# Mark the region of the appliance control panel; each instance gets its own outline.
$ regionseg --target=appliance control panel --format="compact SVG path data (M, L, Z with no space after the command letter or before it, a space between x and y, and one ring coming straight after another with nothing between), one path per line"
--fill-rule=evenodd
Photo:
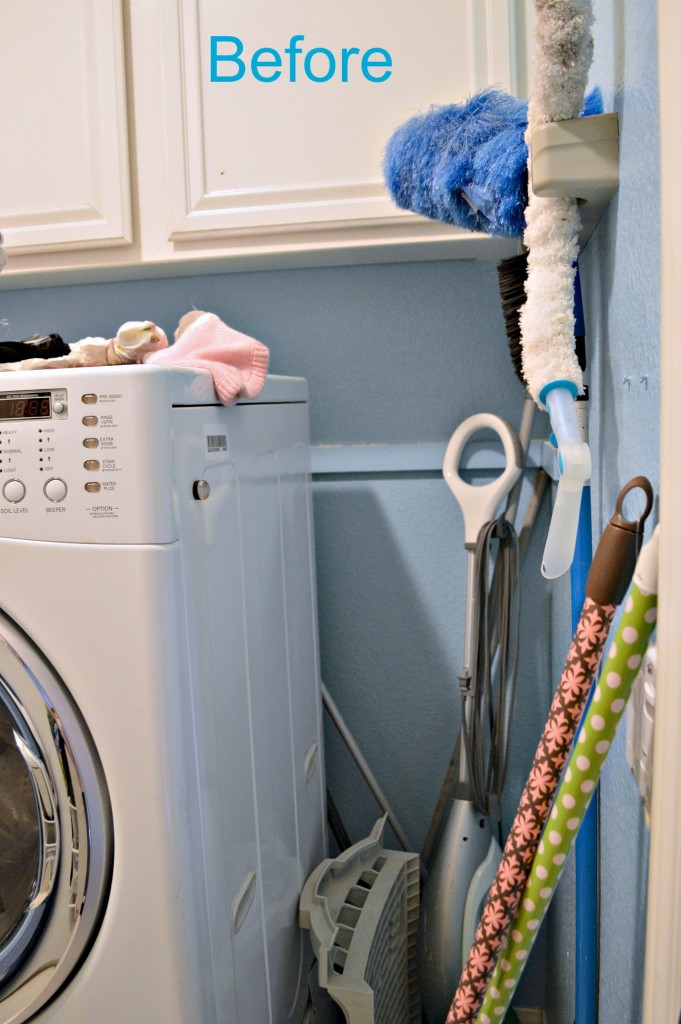
M0 537L48 541L116 543L168 543L177 536L172 498L170 393L166 377L150 368L122 367L87 370L18 372L0 377L0 385L11 385L0 391Z

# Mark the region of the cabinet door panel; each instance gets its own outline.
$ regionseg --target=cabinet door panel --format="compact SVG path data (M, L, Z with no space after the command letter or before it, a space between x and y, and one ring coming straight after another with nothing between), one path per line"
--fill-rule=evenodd
M123 45L120 0L25 0L0 5L0 78L2 97L0 120L3 159L0 163L0 223L10 252L28 252L120 244L130 241L130 206Z
M402 233L414 218L395 209L381 180L381 152L392 130L407 117L435 103L457 102L489 83L520 93L524 91L525 0L423 0L418 9L406 0L347 0L342 4L321 4L316 0L297 0L290 5L261 0L229 5L222 0L179 0L162 8L166 149L170 210L169 238L174 242L249 234L287 234L295 242L323 229L368 234L394 224ZM240 70L234 61L211 62L211 36L236 37L243 45L244 75L237 81L211 81L211 68L224 77ZM375 46L390 52L392 72L384 82L370 81L361 69L362 54ZM249 65L259 47L277 51L282 64L268 51L260 74L277 80L258 82ZM295 81L291 81L290 38L300 34ZM306 62L306 55L316 47L332 52L336 71L328 81L311 81L325 76L333 66L327 54L319 52ZM233 54L237 44L226 41L217 48L221 56ZM347 58L347 81L343 81L343 48L358 48ZM379 66L368 75L380 75Z

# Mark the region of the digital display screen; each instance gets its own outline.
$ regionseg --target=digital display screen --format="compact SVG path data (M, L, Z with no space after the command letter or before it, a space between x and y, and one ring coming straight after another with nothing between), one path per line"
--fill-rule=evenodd
M50 418L52 413L50 392L24 392L26 393L6 394L0 396L0 420Z

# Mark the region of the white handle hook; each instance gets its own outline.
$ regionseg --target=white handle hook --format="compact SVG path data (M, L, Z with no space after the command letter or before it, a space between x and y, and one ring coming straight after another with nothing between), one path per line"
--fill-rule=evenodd
M523 457L520 442L514 430L505 419L490 413L479 413L468 418L460 424L452 436L446 450L443 466L443 476L459 505L464 518L465 542L467 546L475 545L479 533L483 525L493 519L501 503L511 490L521 473ZM468 483L460 476L460 462L464 448L473 435L481 429L492 429L504 445L505 467L501 474L488 484L477 486Z
M591 475L591 459L588 444L581 440L573 396L567 388L556 387L546 395L546 402L558 446L559 468L560 475L555 502L542 560L542 574L549 579L557 578L568 570L573 560L577 535L583 486Z

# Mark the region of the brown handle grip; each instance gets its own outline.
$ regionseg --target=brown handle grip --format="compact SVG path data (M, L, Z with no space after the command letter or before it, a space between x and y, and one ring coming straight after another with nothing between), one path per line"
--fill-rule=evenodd
M624 597L631 581L642 541L644 524L652 508L653 500L653 491L649 480L643 476L637 476L628 482L621 490L617 500L615 513L606 527L595 553L586 586L586 595L601 605L619 604ZM622 505L626 495L636 489L642 489L646 496L645 509L638 519L631 521L625 519L622 513Z

